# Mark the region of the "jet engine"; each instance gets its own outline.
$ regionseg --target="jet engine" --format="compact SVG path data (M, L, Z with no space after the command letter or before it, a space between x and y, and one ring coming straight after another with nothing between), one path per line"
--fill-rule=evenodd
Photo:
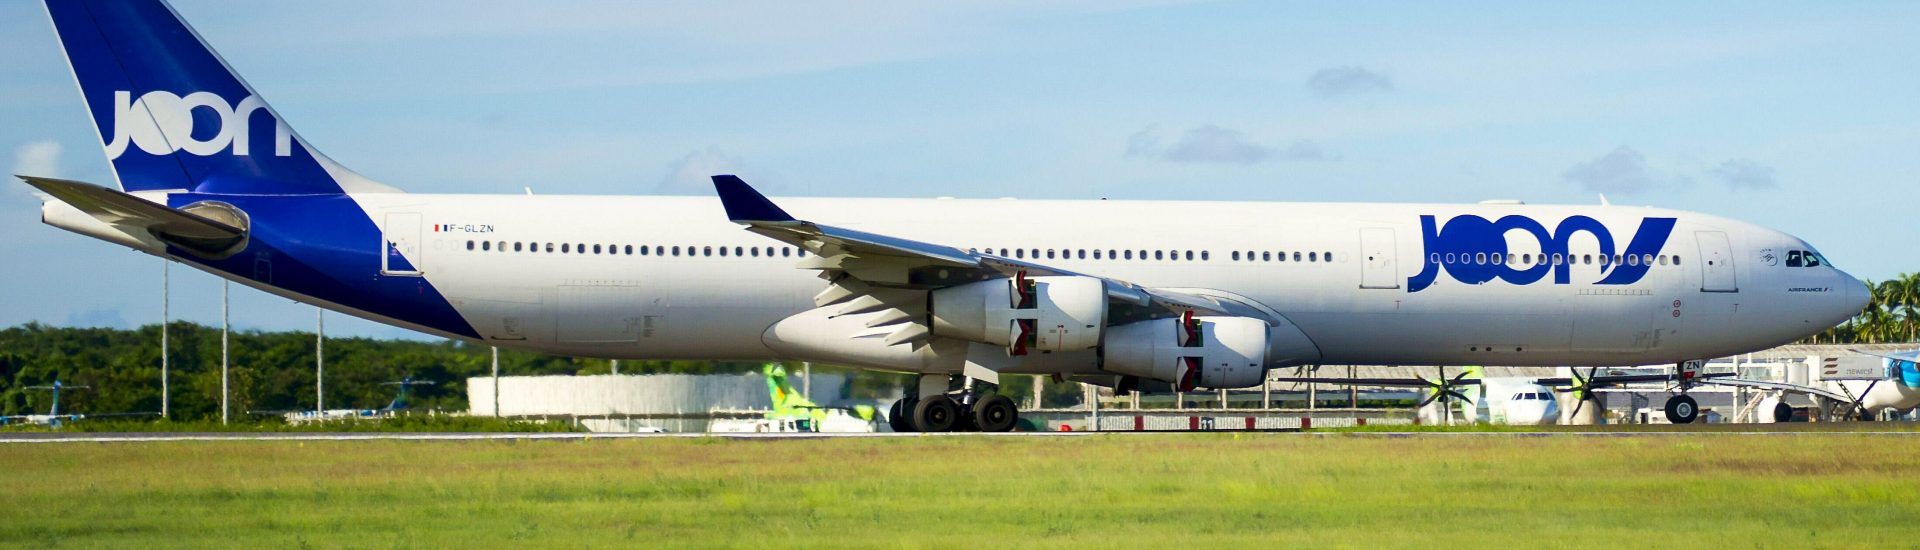
M1097 278L1074 276L1049 276L1029 278L1022 271L1014 277L976 282L932 291L929 301L932 333L941 336L1005 346L1012 356L1026 355L1035 350L1046 352L1086 350L1099 346L1107 312L1107 295L1103 281Z
M1263 320L1245 317L1194 317L1190 312L1180 317L1136 322L1108 328L1103 349L1103 370L1121 375L1169 383L1178 391L1190 391L1198 387L1215 388L1243 388L1260 384L1264 378L1270 328Z

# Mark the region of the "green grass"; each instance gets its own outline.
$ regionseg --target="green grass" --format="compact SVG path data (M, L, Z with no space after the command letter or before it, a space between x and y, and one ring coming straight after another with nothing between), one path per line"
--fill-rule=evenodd
M1498 436L1401 438L1332 434L1109 435L1071 438L927 437L799 440L651 439L456 442L431 441L0 444L0 545L18 547L90 546L147 547L610 547L1156 547L1163 548L1341 546L1828 547L1913 546L1920 529L1920 437L1811 433L1792 436L1704 434L1651 438Z
M41 425L19 424L0 427L0 432L573 432L584 431L564 421L525 420L478 416L434 415L401 415L389 418L367 419L339 419L292 424L277 417L254 417L226 424L217 420L85 419L55 427Z

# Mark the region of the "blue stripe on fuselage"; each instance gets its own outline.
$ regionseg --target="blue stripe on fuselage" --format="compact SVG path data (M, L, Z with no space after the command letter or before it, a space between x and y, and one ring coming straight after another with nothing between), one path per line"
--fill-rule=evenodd
M285 195L277 196L177 193L170 196L169 206L177 208L203 200L228 203L247 213L250 221L250 240L243 252L222 260L208 260L169 246L169 255L320 300L470 338L479 338L476 331L424 277L388 276L380 274L380 261L385 245L380 230L358 204L346 195Z

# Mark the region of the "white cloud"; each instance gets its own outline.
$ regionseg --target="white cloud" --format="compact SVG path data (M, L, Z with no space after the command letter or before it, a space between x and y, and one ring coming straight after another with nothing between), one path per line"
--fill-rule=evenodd
M1349 96L1371 93L1383 93L1392 91L1395 87L1389 78L1358 66L1340 66L1320 69L1311 75L1305 83L1307 89L1316 96L1325 99L1336 99Z
M1775 169L1747 159L1734 159L1726 161L1719 166L1709 171L1709 174L1717 178L1729 188L1737 190L1761 190L1777 188L1778 184L1775 179Z
M59 177L59 160L64 148L59 142L51 140L40 140L21 145L15 149L12 174L51 177Z
M1276 147L1252 141L1242 132L1209 124L1191 128L1170 146L1163 147L1161 137L1155 125L1129 136L1126 157L1131 158L1155 158L1171 162L1194 163L1250 164L1268 161L1318 161L1331 159L1316 142L1309 140L1298 140L1284 147Z
M1159 155L1162 151L1161 137L1157 125L1151 125L1128 137L1126 158L1151 158Z
M674 162L655 188L655 194L672 195L710 195L714 193L711 176L722 174L737 174L745 168L745 163L740 158L729 155L716 146L710 146L705 149L692 152Z
M1642 153L1627 146L1621 146L1613 151L1589 161L1576 164L1563 173L1563 178L1580 185L1587 191L1623 195L1628 195L1683 186L1691 181L1683 176L1665 174L1649 167Z

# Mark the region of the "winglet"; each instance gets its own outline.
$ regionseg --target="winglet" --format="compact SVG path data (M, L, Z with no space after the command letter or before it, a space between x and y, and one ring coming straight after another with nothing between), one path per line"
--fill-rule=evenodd
M794 221L795 219L737 176L731 175L713 175L712 182L730 220L736 222L771 222Z

